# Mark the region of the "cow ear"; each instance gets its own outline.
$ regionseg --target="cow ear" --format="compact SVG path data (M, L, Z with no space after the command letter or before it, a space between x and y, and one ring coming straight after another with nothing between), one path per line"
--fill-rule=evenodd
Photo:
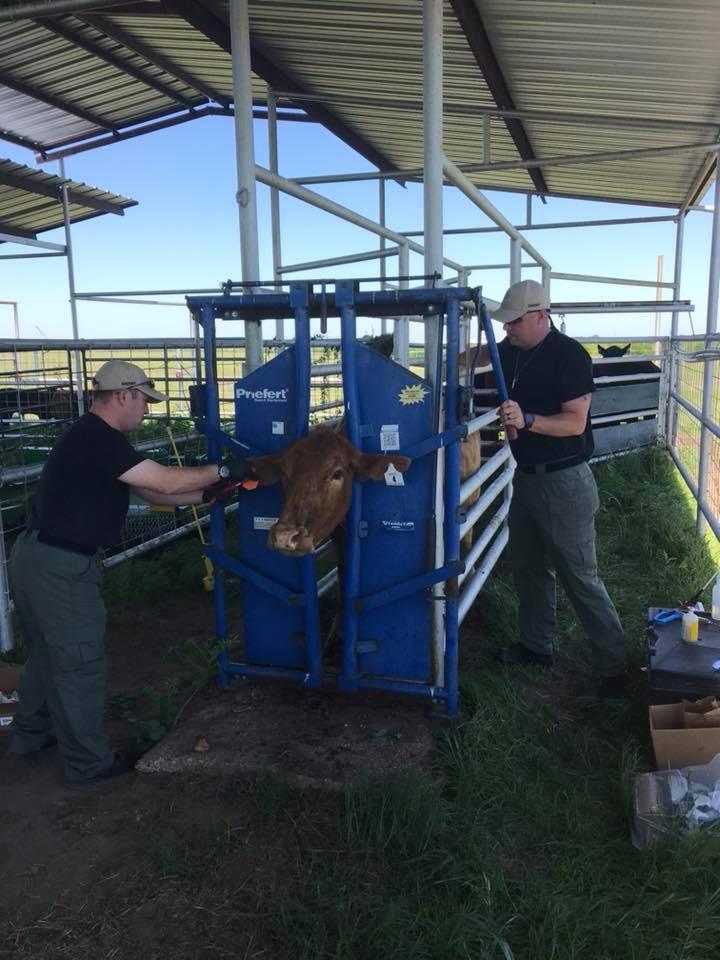
M408 469L412 461L409 457L397 455L385 455L361 453L353 463L354 470L357 475L377 481L382 481L388 468L392 464L396 470L402 473Z
M282 478L282 471L280 465L281 461L281 457L275 454L271 454L263 457L253 458L248 458L247 462L254 472L260 486L265 486L280 482Z

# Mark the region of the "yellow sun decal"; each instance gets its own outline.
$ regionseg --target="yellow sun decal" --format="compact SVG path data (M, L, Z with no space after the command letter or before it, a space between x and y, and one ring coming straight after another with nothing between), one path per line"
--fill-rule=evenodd
M421 384L415 385L407 385L399 392L399 400L402 405L410 405L422 403L425 397L429 392L427 388Z

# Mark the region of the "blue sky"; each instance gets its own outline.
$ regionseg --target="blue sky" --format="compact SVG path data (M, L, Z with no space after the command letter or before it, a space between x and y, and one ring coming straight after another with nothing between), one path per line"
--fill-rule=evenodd
M66 176L139 200L122 218L108 215L73 227L76 289L83 291L216 287L226 278L240 279L233 124L229 118L212 117L67 158ZM658 254L664 256L664 280L672 280L675 226L669 223L529 232L528 238L557 271L655 280ZM18 300L22 336L70 337L71 325L64 258L0 261L1 300ZM289 263L375 248L377 237L288 197L282 195L283 261ZM360 171L370 166L320 126L287 122L279 127L280 172L287 176ZM187 313L181 309L80 302L77 310L82 337L186 336L188 331ZM711 214L691 213L686 224L682 295L695 303L694 330L705 329ZM533 199L534 222L667 214L668 210L552 199L545 205ZM568 317L568 332L577 335L652 335L655 314ZM464 263L508 262L509 240L498 233L446 238L445 255ZM595 300L654 299L654 289L553 281L553 300ZM399 230L422 228L422 187L387 185L387 224ZM325 185L313 188L375 220L379 218L377 182ZM445 188L444 209L445 227L489 225L485 217L454 189ZM272 277L268 189L258 185L261 272L264 279ZM525 222L525 196L488 192L489 197L513 223ZM483 284L488 296L500 299L509 281L507 271L485 271L472 274L472 284ZM366 276L378 273L378 261L316 271L315 276ZM257 161L267 166L266 123L255 122ZM0 155L33 166L34 158L30 152L4 143ZM13 315L10 307L0 307L0 338L13 336ZM63 243L63 231L43 233L42 239ZM422 260L412 255L410 273L422 273ZM5 245L2 253L21 252L29 248ZM226 324L221 332L237 335L242 331ZM690 332L688 318L680 318L681 332ZM539 270L527 270L522 276L539 278ZM388 273L396 271L396 260L388 260ZM56 162L42 168L57 173ZM663 330L669 329L669 315L664 315Z

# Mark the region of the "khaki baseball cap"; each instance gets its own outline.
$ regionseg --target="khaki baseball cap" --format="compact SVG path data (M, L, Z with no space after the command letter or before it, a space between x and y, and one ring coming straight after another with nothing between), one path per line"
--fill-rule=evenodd
M154 389L155 385L154 381L148 378L142 368L130 362L112 358L101 366L92 379L93 389L100 391L108 391L136 389L143 393L151 403L164 401L168 399L165 395Z
M537 282L533 280L525 280L513 284L507 291L499 308L491 314L492 318L502 324L516 320L526 313L538 310L548 310L550 306L550 299L546 290Z

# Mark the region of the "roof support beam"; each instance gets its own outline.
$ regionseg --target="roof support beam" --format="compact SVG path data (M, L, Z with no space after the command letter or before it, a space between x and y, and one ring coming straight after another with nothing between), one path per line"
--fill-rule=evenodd
M713 154L706 157L692 182L683 202L681 209L685 211L701 200L708 188L715 170L717 154Z
M177 65L115 23L100 16L89 14L83 14L76 18L81 19L90 26L161 68L167 73L215 102L227 107L231 104L231 99Z
M50 94L43 90L25 83L12 77L5 72L0 71L0 83L13 90L30 98L46 104L77 118L81 119L102 130L112 131L114 128L106 122L106 120L91 112L81 108L63 99Z
M124 6L123 0L23 0L10 4L6 3L0 11L0 21L6 21L22 19L30 19L34 17L67 12L73 12L86 8L94 9L113 6L120 7Z
M190 99L176 92L170 87L136 66L127 59L123 58L108 50L84 36L80 31L73 29L65 23L56 18L37 19L35 22L56 35L66 40L73 45L82 48L87 52L137 80L184 107L191 108L197 104Z
M516 110L514 102L474 0L450 0L453 10L491 93L498 107L504 110ZM509 133L522 159L526 161L537 160L522 122L515 119L506 118L505 122ZM531 169L528 173L541 196L551 193L540 169Z
M308 115L323 125L371 163L379 168L393 169L394 165L387 158L325 107L303 100L303 91L299 84L275 66L273 62L255 46L251 44L251 63L253 72L274 88L286 90L294 99L296 105L302 107ZM165 0L165 6L183 18L231 56L230 32L227 23L221 20L198 0Z
M0 171L0 186L7 186L37 195L48 197L58 202L62 202L62 192L61 185L45 182L36 181L27 177ZM113 213L123 216L124 209L99 198L85 196L69 188L67 192L69 202L75 204L104 213Z
M16 239L19 241L26 240L36 240L36 233L16 227L12 224L0 221L0 242L11 242Z

